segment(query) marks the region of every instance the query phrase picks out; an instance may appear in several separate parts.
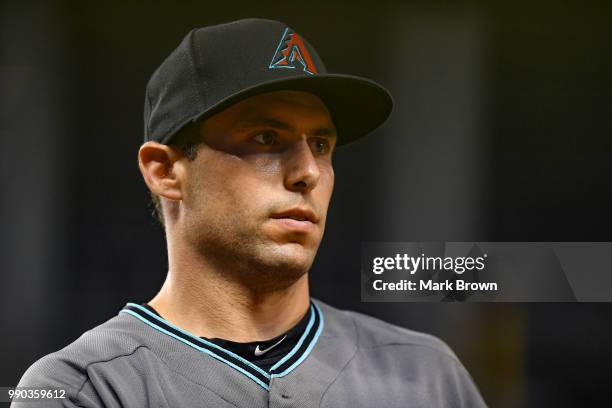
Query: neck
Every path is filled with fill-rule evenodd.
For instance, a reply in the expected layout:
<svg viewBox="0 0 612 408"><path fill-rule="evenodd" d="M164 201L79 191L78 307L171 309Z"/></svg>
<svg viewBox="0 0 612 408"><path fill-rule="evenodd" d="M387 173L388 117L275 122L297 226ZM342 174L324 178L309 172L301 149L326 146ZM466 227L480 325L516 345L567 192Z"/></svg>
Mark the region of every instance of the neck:
<svg viewBox="0 0 612 408"><path fill-rule="evenodd" d="M257 292L243 282L230 279L233 274L215 270L212 265L196 254L181 257L169 256L169 269L167 277L160 291L149 304L153 307L167 320L179 327L195 335L210 338L220 338L237 342L245 342L262 341L276 337L291 328L302 318L309 308L308 273L304 274L290 286L273 291ZM190 260L185 263L180 260Z"/></svg>

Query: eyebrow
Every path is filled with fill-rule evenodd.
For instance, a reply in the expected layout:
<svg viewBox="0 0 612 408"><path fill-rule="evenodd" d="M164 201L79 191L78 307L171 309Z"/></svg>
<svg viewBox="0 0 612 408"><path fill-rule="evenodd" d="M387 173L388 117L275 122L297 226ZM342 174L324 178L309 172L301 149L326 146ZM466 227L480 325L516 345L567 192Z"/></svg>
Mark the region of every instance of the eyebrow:
<svg viewBox="0 0 612 408"><path fill-rule="evenodd" d="M242 129L264 125L277 129L291 132L295 133L295 128L290 124L281 120L270 117L258 116L258 117L248 120L241 124L240 127ZM312 130L309 133L315 136L324 137L336 137L336 131L328 127L320 127Z"/></svg>

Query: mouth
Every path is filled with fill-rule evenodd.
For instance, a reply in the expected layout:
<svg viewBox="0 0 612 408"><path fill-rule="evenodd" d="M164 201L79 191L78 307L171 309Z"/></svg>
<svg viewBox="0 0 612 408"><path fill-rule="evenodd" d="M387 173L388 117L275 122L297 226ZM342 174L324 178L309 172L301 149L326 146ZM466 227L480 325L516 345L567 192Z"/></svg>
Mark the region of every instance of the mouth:
<svg viewBox="0 0 612 408"><path fill-rule="evenodd" d="M272 214L270 218L271 218L284 228L294 232L300 232L305 233L312 232L319 220L315 213L310 209L301 207L297 207L288 210Z"/></svg>
<svg viewBox="0 0 612 408"><path fill-rule="evenodd" d="M319 219L313 211L305 207L296 207L284 211L272 214L271 218L276 219L288 219L300 222L308 222L314 224L318 223Z"/></svg>

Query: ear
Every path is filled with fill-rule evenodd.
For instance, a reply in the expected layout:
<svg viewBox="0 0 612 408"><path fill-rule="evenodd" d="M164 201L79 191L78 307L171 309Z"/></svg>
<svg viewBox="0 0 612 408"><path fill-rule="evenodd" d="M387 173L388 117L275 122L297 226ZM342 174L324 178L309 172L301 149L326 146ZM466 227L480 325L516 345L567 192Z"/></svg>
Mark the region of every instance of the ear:
<svg viewBox="0 0 612 408"><path fill-rule="evenodd" d="M181 187L184 173L180 160L184 156L180 151L170 146L151 141L148 141L141 146L139 150L138 157L139 167L145 182L150 190L157 195L173 201L180 201L182 198L182 192Z"/></svg>

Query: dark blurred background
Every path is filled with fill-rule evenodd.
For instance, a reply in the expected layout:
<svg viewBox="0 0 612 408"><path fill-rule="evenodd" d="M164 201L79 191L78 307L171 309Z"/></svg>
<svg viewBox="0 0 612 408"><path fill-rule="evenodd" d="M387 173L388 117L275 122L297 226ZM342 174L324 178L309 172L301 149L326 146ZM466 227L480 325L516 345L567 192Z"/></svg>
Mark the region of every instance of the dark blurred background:
<svg viewBox="0 0 612 408"><path fill-rule="evenodd" d="M476 304L360 303L360 243L375 241L612 241L610 177L612 173L612 41L611 7L590 6L586 3L534 5L425 2L379 1L362 6L355 2L239 2L181 2L109 1L88 5L72 2L0 2L0 168L1 180L0 221L0 386L15 386L26 367L43 355L65 346L84 331L114 316L127 301L148 301L162 284L167 265L162 231L151 216L146 189L137 167L136 156L143 134L142 115L145 84L153 71L191 28L247 17L282 19L315 45L329 70L371 77L388 87L395 96L396 107L389 121L371 137L337 151L335 162L337 180L325 238L311 274L313 295L336 306L359 310L412 329L433 333L450 344L471 373L491 407L572 407L611 403L608 372L612 359L611 304L582 303Z"/></svg>

